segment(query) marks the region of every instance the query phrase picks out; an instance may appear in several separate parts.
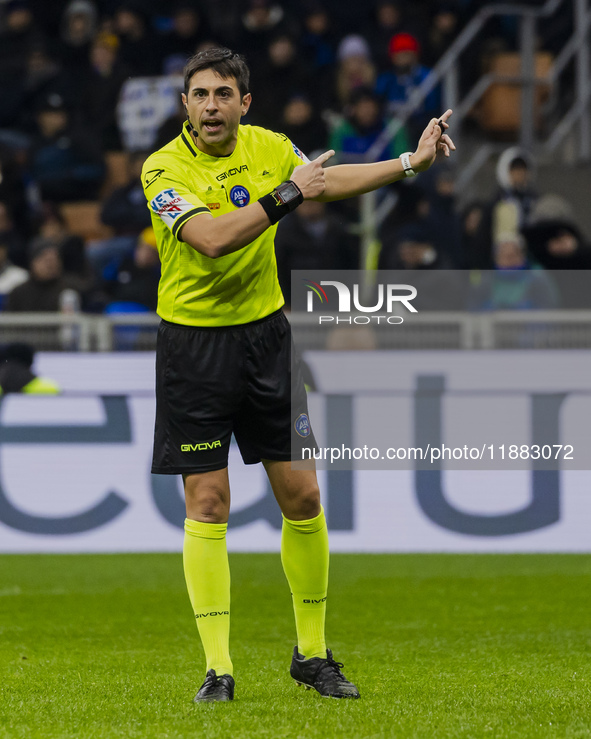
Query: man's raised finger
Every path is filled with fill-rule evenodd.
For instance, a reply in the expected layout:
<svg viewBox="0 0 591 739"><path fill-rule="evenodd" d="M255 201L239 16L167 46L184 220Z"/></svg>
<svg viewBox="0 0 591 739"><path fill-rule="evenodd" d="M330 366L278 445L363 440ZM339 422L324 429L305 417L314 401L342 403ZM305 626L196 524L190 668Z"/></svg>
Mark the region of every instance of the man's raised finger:
<svg viewBox="0 0 591 739"><path fill-rule="evenodd" d="M446 123L448 119L452 114L453 113L452 109L447 109L440 117L438 120L444 123Z"/></svg>
<svg viewBox="0 0 591 739"><path fill-rule="evenodd" d="M331 149L325 152L320 155L314 160L312 161L322 164L328 160L330 158L335 155L335 151Z"/></svg>

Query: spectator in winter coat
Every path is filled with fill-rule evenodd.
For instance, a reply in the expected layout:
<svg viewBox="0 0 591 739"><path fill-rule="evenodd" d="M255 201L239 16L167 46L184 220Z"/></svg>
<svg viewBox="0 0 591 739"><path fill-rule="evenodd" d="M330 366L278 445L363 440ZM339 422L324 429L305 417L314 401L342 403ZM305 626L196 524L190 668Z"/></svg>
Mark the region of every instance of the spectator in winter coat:
<svg viewBox="0 0 591 739"><path fill-rule="evenodd" d="M58 312L62 307L64 293L70 294L74 291L73 282L64 275L62 261L58 249L53 240L40 237L32 241L29 249L30 255L29 279L16 287L7 295L6 310L10 312ZM79 305L81 301L80 296L77 292Z"/></svg>
<svg viewBox="0 0 591 739"><path fill-rule="evenodd" d="M391 38L389 46L389 53L392 65L390 70L381 74L378 78L376 85L376 93L385 99L388 113L395 115L401 112L409 101L413 93L429 75L430 69L420 63L420 46L416 37L408 33L401 32ZM410 122L413 127L419 129L424 125L424 121L436 114L440 106L440 96L439 89L435 88L427 96L423 103L414 112Z"/></svg>

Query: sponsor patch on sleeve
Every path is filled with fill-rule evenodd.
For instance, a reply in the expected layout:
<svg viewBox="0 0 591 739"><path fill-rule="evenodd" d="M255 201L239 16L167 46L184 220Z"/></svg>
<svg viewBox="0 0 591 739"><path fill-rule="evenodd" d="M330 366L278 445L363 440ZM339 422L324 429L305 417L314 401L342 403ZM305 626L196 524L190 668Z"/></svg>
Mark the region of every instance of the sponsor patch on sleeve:
<svg viewBox="0 0 591 739"><path fill-rule="evenodd" d="M150 201L150 209L157 215L172 229L174 224L181 215L195 210L196 206L180 196L174 188L161 191L155 198Z"/></svg>
<svg viewBox="0 0 591 739"><path fill-rule="evenodd" d="M309 163L310 161L308 158L296 145L292 143L292 146L295 153L304 163Z"/></svg>

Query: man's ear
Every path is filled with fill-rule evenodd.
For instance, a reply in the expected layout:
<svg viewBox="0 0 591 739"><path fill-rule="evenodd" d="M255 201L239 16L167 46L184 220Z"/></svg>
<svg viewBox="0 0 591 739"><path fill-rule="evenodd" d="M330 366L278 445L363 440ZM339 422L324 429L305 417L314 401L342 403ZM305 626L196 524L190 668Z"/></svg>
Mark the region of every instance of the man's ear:
<svg viewBox="0 0 591 739"><path fill-rule="evenodd" d="M242 97L242 116L246 115L248 111L252 101L252 98L251 93L248 93Z"/></svg>

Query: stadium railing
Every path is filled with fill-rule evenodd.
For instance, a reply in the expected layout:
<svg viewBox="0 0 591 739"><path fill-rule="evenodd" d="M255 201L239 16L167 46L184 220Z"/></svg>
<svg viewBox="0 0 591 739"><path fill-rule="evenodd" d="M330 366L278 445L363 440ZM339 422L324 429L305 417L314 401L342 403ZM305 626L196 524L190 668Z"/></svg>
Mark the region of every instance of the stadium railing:
<svg viewBox="0 0 591 739"><path fill-rule="evenodd" d="M300 350L335 348L342 349L419 350L591 349L591 310L573 310L547 311L528 311L477 313L459 312L422 312L399 324L368 322L366 313L344 317L326 313L322 325L318 315L305 313L288 313L296 344ZM38 351L69 351L92 352L127 351L151 351L155 350L157 329L160 319L156 314L100 315L77 314L72 316L52 313L0 314L0 343L19 341L31 343ZM340 335L338 342L332 341L338 331Z"/></svg>

